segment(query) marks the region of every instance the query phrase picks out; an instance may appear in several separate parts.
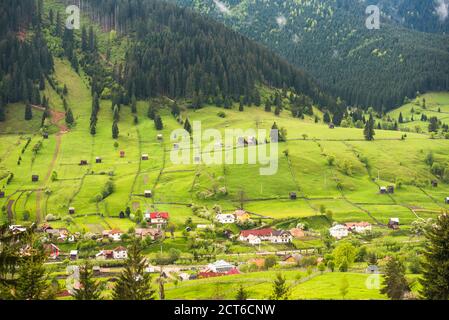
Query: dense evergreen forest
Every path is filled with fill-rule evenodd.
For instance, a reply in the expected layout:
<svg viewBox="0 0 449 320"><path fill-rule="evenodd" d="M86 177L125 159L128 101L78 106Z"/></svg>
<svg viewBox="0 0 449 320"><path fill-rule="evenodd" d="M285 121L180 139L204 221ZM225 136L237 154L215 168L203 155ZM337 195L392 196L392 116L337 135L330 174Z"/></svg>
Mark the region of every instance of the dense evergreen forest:
<svg viewBox="0 0 449 320"><path fill-rule="evenodd" d="M437 31L444 26L431 8L434 1L387 1L381 2L388 10L382 10L381 25L380 30L368 30L365 23L368 16L365 12L368 4L377 4L379 1L331 0L310 0L306 1L286 0L255 1L243 0L223 0L217 6L217 1L209 0L175 0L178 4L195 9L216 19L255 40L268 46L294 64L304 69L317 79L324 88L335 96L340 96L351 105L366 107L374 106L378 111L391 109L400 105L406 97L414 97L418 91L423 92L430 90L449 90L449 40L447 35L422 33L406 27L412 25L418 30L428 30ZM394 12L398 18L393 20ZM409 8L415 8L412 13Z"/></svg>
<svg viewBox="0 0 449 320"><path fill-rule="evenodd" d="M118 37L127 36L133 40L127 50L124 61L118 61L114 67L114 77L123 88L129 100L131 96L141 99L163 95L173 98L191 98L196 106L209 100L220 105L243 99L247 103L260 104L260 97L257 85L262 84L278 88L288 88L311 97L315 103L332 109L335 105L335 101L321 91L314 81L304 73L263 47L220 24L191 11L163 1L150 0L146 1L140 0L95 0L81 3L83 13L89 15L94 22L101 24L104 30L116 32ZM67 5L73 1L64 1Z"/></svg>
<svg viewBox="0 0 449 320"><path fill-rule="evenodd" d="M28 0L19 1L13 0L2 0L0 4L0 106L12 102L25 101L35 104L40 104L41 100L39 89L42 90L45 85L44 76L52 72L53 66L53 60L41 32L42 10L42 1Z"/></svg>

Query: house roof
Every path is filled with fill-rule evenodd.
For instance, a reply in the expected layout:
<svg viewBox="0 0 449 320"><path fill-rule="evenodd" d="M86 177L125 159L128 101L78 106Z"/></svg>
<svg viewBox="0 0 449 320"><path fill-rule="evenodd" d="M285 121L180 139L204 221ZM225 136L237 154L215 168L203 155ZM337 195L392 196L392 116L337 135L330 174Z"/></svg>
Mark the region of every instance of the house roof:
<svg viewBox="0 0 449 320"><path fill-rule="evenodd" d="M266 229L248 230L243 230L240 232L240 236L247 237L250 235L259 236L269 236L273 234L273 229L271 228L264 228Z"/></svg>
<svg viewBox="0 0 449 320"><path fill-rule="evenodd" d="M272 236L283 236L281 235L291 236L291 233L289 231L281 230L274 230L272 234L274 235Z"/></svg>
<svg viewBox="0 0 449 320"><path fill-rule="evenodd" d="M367 227L371 226L371 224L367 222L348 222L350 223L345 223L345 226L348 227Z"/></svg>
<svg viewBox="0 0 449 320"><path fill-rule="evenodd" d="M167 212L153 212L151 213L150 214L150 218L153 219L157 219L161 218L165 220L168 220L169 218L169 213Z"/></svg>
<svg viewBox="0 0 449 320"><path fill-rule="evenodd" d="M238 217L248 215L248 213L244 210L236 210L234 213L234 215Z"/></svg>
<svg viewBox="0 0 449 320"><path fill-rule="evenodd" d="M70 253L70 255L78 255L78 250L71 250Z"/></svg>
<svg viewBox="0 0 449 320"><path fill-rule="evenodd" d="M110 230L109 234L123 234L123 233L121 230L117 229L112 229L114 230Z"/></svg>
<svg viewBox="0 0 449 320"><path fill-rule="evenodd" d="M127 249L125 247L121 246L118 247L113 250L114 251L116 252L121 251L127 251Z"/></svg>
<svg viewBox="0 0 449 320"><path fill-rule="evenodd" d="M211 264L212 265L215 267L233 267L233 265L223 260L219 260Z"/></svg>

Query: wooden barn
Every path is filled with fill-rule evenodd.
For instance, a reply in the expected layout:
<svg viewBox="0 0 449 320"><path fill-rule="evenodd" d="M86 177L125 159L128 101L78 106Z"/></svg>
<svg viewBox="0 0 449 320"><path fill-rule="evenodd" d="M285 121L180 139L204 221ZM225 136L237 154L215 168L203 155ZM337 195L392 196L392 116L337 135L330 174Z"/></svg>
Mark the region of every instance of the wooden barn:
<svg viewBox="0 0 449 320"><path fill-rule="evenodd" d="M70 207L68 211L70 215L71 214L75 214L75 208L74 207Z"/></svg>
<svg viewBox="0 0 449 320"><path fill-rule="evenodd" d="M149 160L149 155L147 154L142 154L141 158L144 162L145 161Z"/></svg>
<svg viewBox="0 0 449 320"><path fill-rule="evenodd" d="M392 185L391 185L387 187L387 191L389 194L393 194L395 190L395 187Z"/></svg>
<svg viewBox="0 0 449 320"><path fill-rule="evenodd" d="M125 156L125 151L120 151L120 158L124 158Z"/></svg>
<svg viewBox="0 0 449 320"><path fill-rule="evenodd" d="M42 135L44 139L48 139L49 138L49 134L46 132L44 133L42 134L44 135Z"/></svg>
<svg viewBox="0 0 449 320"><path fill-rule="evenodd" d="M144 194L145 198L151 198L152 196L152 191L150 190L145 190Z"/></svg>
<svg viewBox="0 0 449 320"><path fill-rule="evenodd" d="M380 194L387 194L387 188L383 186L381 187L380 188Z"/></svg>
<svg viewBox="0 0 449 320"><path fill-rule="evenodd" d="M290 200L296 200L297 198L297 193L295 192L290 192L290 196L289 194Z"/></svg>
<svg viewBox="0 0 449 320"><path fill-rule="evenodd" d="M88 161L86 160L81 160L80 162L80 166L84 166L88 164Z"/></svg>
<svg viewBox="0 0 449 320"><path fill-rule="evenodd" d="M102 158L100 157L96 157L96 162L97 164L102 163Z"/></svg>
<svg viewBox="0 0 449 320"><path fill-rule="evenodd" d="M162 134L158 134L157 136L157 140L160 141L164 140L163 139L163 135Z"/></svg>
<svg viewBox="0 0 449 320"><path fill-rule="evenodd" d="M334 129L335 127L336 126L332 123L329 124L329 129Z"/></svg>
<svg viewBox="0 0 449 320"><path fill-rule="evenodd" d="M449 204L449 197L446 197L445 202L447 204Z"/></svg>
<svg viewBox="0 0 449 320"><path fill-rule="evenodd" d="M431 186L435 188L438 187L438 181L436 180L432 180L431 185L433 185Z"/></svg>
<svg viewBox="0 0 449 320"><path fill-rule="evenodd" d="M38 182L39 180L39 176L37 175L32 175L32 182Z"/></svg>

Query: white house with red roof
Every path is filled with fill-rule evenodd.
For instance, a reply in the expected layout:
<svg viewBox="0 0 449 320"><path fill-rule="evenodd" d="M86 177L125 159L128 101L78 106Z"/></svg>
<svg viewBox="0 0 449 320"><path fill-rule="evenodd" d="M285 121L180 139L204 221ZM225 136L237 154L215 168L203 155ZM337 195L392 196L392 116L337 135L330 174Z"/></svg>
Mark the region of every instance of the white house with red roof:
<svg viewBox="0 0 449 320"><path fill-rule="evenodd" d="M149 212L151 213L146 213L145 216L146 221L153 225L156 225L158 229L162 228L163 227L168 223L169 217L169 213L167 212Z"/></svg>
<svg viewBox="0 0 449 320"><path fill-rule="evenodd" d="M108 238L114 240L112 241L117 242L121 241L121 238L124 233L124 232L118 229L113 229L111 230L104 230L102 234L104 238Z"/></svg>

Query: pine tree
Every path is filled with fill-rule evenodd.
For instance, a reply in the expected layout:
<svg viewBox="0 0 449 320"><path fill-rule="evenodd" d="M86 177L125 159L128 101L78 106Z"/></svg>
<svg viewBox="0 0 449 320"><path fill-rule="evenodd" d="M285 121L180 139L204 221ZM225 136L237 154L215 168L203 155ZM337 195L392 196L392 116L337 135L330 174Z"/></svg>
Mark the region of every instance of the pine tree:
<svg viewBox="0 0 449 320"><path fill-rule="evenodd" d="M68 108L65 116L65 121L69 126L73 125L74 121L73 112L72 114L71 108Z"/></svg>
<svg viewBox="0 0 449 320"><path fill-rule="evenodd" d="M329 112L325 112L323 116L323 119L324 123L329 123L331 122L331 118Z"/></svg>
<svg viewBox="0 0 449 320"><path fill-rule="evenodd" d="M288 300L290 293L290 289L287 284L286 282L286 278L280 273L276 274L276 278L273 282L272 294L271 295L270 300Z"/></svg>
<svg viewBox="0 0 449 320"><path fill-rule="evenodd" d="M94 122L90 127L90 134L94 136L95 134L96 136L96 125Z"/></svg>
<svg viewBox="0 0 449 320"><path fill-rule="evenodd" d="M237 291L235 299L243 301L243 300L247 300L249 296L248 292L244 289L243 285L240 285L238 291Z"/></svg>
<svg viewBox="0 0 449 320"><path fill-rule="evenodd" d="M368 141L370 141L374 140L375 131L374 130L374 120L372 114L370 114L369 120L366 122L364 132L365 139Z"/></svg>
<svg viewBox="0 0 449 320"><path fill-rule="evenodd" d="M176 101L175 100L171 107L171 112L172 114L175 118L179 116L180 114L180 109Z"/></svg>
<svg viewBox="0 0 449 320"><path fill-rule="evenodd" d="M5 109L2 102L1 97L0 98L0 122L2 122L6 120Z"/></svg>
<svg viewBox="0 0 449 320"><path fill-rule="evenodd" d="M117 122L114 122L112 126L112 138L114 139L118 139L119 135L119 130Z"/></svg>
<svg viewBox="0 0 449 320"><path fill-rule="evenodd" d="M25 114L24 118L26 121L30 121L33 117L32 108L30 104L26 104L25 110Z"/></svg>
<svg viewBox="0 0 449 320"><path fill-rule="evenodd" d="M135 95L133 95L131 101L131 111L134 115L135 114L137 113L137 103Z"/></svg>
<svg viewBox="0 0 449 320"><path fill-rule="evenodd" d="M149 119L153 120L155 119L156 111L154 106L150 103L148 107L148 111L147 114Z"/></svg>
<svg viewBox="0 0 449 320"><path fill-rule="evenodd" d="M426 250L424 254L425 258L425 262L423 264L423 277L421 281L422 287L421 293L426 299L437 300L449 300L449 249L448 245L449 241L449 215L446 213L439 216L435 224L425 233L427 241Z"/></svg>
<svg viewBox="0 0 449 320"><path fill-rule="evenodd" d="M91 265L86 261L85 264L79 268L79 288L74 290L72 296L77 300L99 300L101 295L101 288L100 283L93 279L93 271Z"/></svg>
<svg viewBox="0 0 449 320"><path fill-rule="evenodd" d="M117 105L116 105L113 110L113 120L114 122L118 122L120 119L119 109Z"/></svg>
<svg viewBox="0 0 449 320"><path fill-rule="evenodd" d="M399 300L403 298L406 293L410 291L409 285L405 276L405 266L397 259L393 257L390 257L386 265L383 283L383 286L380 291L382 294L386 294L390 299L395 300Z"/></svg>
<svg viewBox="0 0 449 320"><path fill-rule="evenodd" d="M125 263L124 269L119 277L118 281L117 281L113 291L113 300L153 300L155 291L151 288L151 274L144 272L148 265L146 258L142 255L142 247L139 240L135 239L128 249L128 257Z"/></svg>
<svg viewBox="0 0 449 320"><path fill-rule="evenodd" d="M158 115L160 114L156 115L154 121L156 130L163 130L163 123L160 115Z"/></svg>
<svg viewBox="0 0 449 320"><path fill-rule="evenodd" d="M192 132L192 128L188 118L186 118L184 125L184 129L191 134Z"/></svg>
<svg viewBox="0 0 449 320"><path fill-rule="evenodd" d="M402 112L400 112L398 120L399 123L403 123L404 122Z"/></svg>
<svg viewBox="0 0 449 320"><path fill-rule="evenodd" d="M87 31L84 25L83 25L82 29L81 40L81 48L83 52L87 52L88 50L88 46Z"/></svg>
<svg viewBox="0 0 449 320"><path fill-rule="evenodd" d="M268 99L265 103L265 108L263 109L267 112L271 112L271 103Z"/></svg>
<svg viewBox="0 0 449 320"><path fill-rule="evenodd" d="M428 128L429 132L438 132L439 128L439 122L437 117L431 117L429 121L430 121L429 126Z"/></svg>
<svg viewBox="0 0 449 320"><path fill-rule="evenodd" d="M17 282L15 288L14 298L18 300L45 300L54 298L54 291L49 285L49 281L48 274L44 265L45 259L45 255L42 249L31 247L30 250L30 256L22 259L19 266Z"/></svg>

